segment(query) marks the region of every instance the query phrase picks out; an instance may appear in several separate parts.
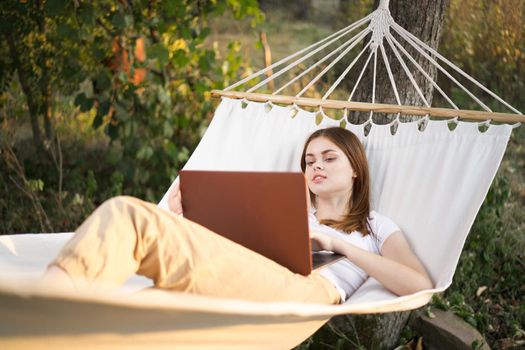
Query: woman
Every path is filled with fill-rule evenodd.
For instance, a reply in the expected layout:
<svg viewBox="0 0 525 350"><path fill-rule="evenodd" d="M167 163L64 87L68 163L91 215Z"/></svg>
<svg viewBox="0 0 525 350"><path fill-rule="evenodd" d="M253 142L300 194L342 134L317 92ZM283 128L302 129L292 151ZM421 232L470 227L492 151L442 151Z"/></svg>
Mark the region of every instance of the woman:
<svg viewBox="0 0 525 350"><path fill-rule="evenodd" d="M98 290L115 288L134 273L151 278L156 287L199 294L263 301L297 301L323 303L343 303L368 276L372 276L394 293L402 295L433 287L423 266L411 250L401 231L393 222L370 209L368 167L363 147L354 134L342 128L330 128L315 131L305 143L301 163L309 187L312 209L309 219L313 245L317 249L334 251L348 258L305 276L295 274L284 267L213 232L180 216L163 211L153 204L129 197L118 197L105 202L77 229L76 234L50 265L45 277L48 283L60 283L76 289L94 288ZM183 214L179 189L177 185L169 194L169 207L174 214Z"/></svg>

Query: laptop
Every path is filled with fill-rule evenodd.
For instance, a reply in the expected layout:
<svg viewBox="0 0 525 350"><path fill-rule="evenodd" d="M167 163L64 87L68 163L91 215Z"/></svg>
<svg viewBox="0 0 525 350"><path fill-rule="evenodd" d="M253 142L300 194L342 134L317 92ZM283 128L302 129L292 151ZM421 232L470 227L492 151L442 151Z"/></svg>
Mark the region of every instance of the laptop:
<svg viewBox="0 0 525 350"><path fill-rule="evenodd" d="M307 188L303 173L281 172L249 172L181 170L180 175L180 185L184 217L193 221L286 267L297 274L308 275L314 269L321 268L344 257L330 252L312 252L309 234L307 206Z"/></svg>

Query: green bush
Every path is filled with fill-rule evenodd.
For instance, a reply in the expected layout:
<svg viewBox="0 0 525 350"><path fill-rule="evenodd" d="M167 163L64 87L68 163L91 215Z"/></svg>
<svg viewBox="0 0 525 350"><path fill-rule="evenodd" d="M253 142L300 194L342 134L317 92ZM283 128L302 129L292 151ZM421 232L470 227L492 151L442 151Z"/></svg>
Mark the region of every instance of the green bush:
<svg viewBox="0 0 525 350"><path fill-rule="evenodd" d="M203 44L210 32L208 18L230 12L235 19L249 17L253 25L262 19L256 0L182 1L151 1L117 2L109 0L83 1L48 0L44 2L1 2L0 7L0 37L11 45L0 47L0 141L2 155L0 205L2 216L0 233L72 230L95 207L110 196L123 193L157 202L196 146L211 118L214 107L209 91L222 88L236 79L246 64L242 59L238 43L230 42L219 60L219 50ZM32 125L31 134L34 146L21 130L27 128ZM86 122L90 123L95 131L86 130ZM138 49L139 43L144 43L145 53ZM135 72L143 72L142 79L136 77ZM83 119L85 124L79 124L77 119ZM39 132L43 124L46 132Z"/></svg>

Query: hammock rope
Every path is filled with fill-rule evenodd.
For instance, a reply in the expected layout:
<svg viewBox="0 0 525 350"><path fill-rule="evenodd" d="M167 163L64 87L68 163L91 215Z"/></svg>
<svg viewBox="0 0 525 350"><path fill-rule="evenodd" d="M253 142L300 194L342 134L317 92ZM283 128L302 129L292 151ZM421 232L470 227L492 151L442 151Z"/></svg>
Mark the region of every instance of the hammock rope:
<svg viewBox="0 0 525 350"><path fill-rule="evenodd" d="M383 60L385 64L391 85L396 98L397 104L401 106L401 103L399 95L393 74L390 67L389 61L387 56L383 45L381 45L380 48Z"/></svg>

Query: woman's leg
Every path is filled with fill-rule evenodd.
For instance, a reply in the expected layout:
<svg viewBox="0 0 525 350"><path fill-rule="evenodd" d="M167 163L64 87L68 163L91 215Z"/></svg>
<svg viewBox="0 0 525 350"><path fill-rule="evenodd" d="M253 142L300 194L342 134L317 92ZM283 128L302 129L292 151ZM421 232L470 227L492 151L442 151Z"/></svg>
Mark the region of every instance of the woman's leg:
<svg viewBox="0 0 525 350"><path fill-rule="evenodd" d="M78 228L74 237L66 245L51 265L61 268L69 275L78 288L113 288L123 283L130 275L137 273L153 279L156 287L207 295L265 301L287 300L326 303L338 303L339 294L333 285L316 272L306 277L292 272L271 260L217 234L193 222L166 212L155 205L130 197L116 197L104 203Z"/></svg>

